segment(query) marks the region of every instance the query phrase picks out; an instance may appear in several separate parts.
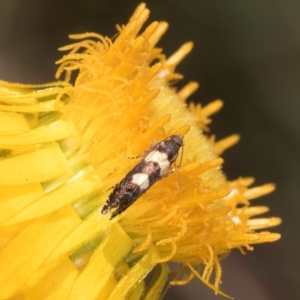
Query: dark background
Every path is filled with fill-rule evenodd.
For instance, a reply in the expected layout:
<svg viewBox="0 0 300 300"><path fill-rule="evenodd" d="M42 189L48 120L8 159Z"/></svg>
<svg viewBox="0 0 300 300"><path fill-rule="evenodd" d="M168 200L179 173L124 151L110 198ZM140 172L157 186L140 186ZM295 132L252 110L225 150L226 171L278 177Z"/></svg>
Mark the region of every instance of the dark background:
<svg viewBox="0 0 300 300"><path fill-rule="evenodd" d="M300 0L253 0L249 1L233 0L151 0L146 3L151 11L150 20L167 20L171 26L160 43L168 56L186 41L193 40L195 45L193 51L179 67L178 71L185 75L184 83L196 79L202 86L190 99L206 104L217 98L224 99L225 107L214 119L212 130L219 139L233 133L240 133L242 138L239 144L224 154L225 161L224 170L230 180L241 176L256 176L256 185L274 181L277 185L276 193L255 201L255 204L271 206L270 216L282 216L283 224L273 230L282 233L282 240L273 244L258 245L244 257L236 249L223 263L223 279L222 290L240 300L267 300L300 299L300 264L299 225L300 165L299 160L300 136L298 132L300 128ZM139 1L110 0L86 1L68 0L0 0L0 79L25 83L41 83L53 81L56 68L53 62L61 57L58 47L69 43L68 34L95 31L110 37L116 32L115 23L125 24ZM172 288L165 299L223 299L195 279L190 285Z"/></svg>

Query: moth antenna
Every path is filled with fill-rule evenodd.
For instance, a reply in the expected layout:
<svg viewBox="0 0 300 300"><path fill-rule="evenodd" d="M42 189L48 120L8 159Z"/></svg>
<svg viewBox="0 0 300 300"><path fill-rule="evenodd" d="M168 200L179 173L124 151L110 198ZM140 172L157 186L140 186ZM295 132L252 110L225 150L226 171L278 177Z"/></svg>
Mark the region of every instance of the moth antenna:
<svg viewBox="0 0 300 300"><path fill-rule="evenodd" d="M181 186L180 173L180 167L178 167L178 184L179 190L181 190Z"/></svg>
<svg viewBox="0 0 300 300"><path fill-rule="evenodd" d="M180 191L181 189L181 181L180 174L181 176L180 171L182 162L184 147L184 145L182 145L182 149L181 154L180 161L178 166L176 166L178 169L178 185Z"/></svg>

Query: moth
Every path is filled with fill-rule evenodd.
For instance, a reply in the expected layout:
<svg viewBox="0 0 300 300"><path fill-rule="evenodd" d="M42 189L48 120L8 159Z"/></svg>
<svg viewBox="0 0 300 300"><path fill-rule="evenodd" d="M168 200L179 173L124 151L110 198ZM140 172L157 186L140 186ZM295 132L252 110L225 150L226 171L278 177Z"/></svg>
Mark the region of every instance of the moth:
<svg viewBox="0 0 300 300"><path fill-rule="evenodd" d="M111 219L124 211L142 195L154 184L158 181L170 175L174 170L171 165L176 161L181 147L183 147L183 136L179 135L173 135L150 147L143 156L143 158L114 188L101 210L101 214L106 214L113 208L117 208L112 214L110 218Z"/></svg>

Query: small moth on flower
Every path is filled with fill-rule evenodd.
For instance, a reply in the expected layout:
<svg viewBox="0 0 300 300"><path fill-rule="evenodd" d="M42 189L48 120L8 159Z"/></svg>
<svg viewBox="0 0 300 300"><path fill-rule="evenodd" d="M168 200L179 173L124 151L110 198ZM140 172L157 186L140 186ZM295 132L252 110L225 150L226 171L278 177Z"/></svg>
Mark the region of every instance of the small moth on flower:
<svg viewBox="0 0 300 300"><path fill-rule="evenodd" d="M168 138L156 144L148 149L143 155L144 158L127 174L121 182L116 185L113 191L109 196L101 211L102 214L106 214L113 208L118 207L112 214L110 220L125 210L151 187L157 181L166 177L171 174L174 170L171 166L176 160L180 149L183 145L183 136L179 135L173 135Z"/></svg>

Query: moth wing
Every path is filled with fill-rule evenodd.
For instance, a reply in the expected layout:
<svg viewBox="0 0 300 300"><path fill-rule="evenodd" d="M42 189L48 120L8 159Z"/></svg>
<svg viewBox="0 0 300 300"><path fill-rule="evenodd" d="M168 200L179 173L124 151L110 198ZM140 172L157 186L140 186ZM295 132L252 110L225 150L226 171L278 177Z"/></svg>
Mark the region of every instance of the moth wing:
<svg viewBox="0 0 300 300"><path fill-rule="evenodd" d="M157 146L156 142L154 141L151 146L151 147L146 150L145 151L141 153L139 157L142 159L144 159L147 155L155 150L156 150Z"/></svg>

